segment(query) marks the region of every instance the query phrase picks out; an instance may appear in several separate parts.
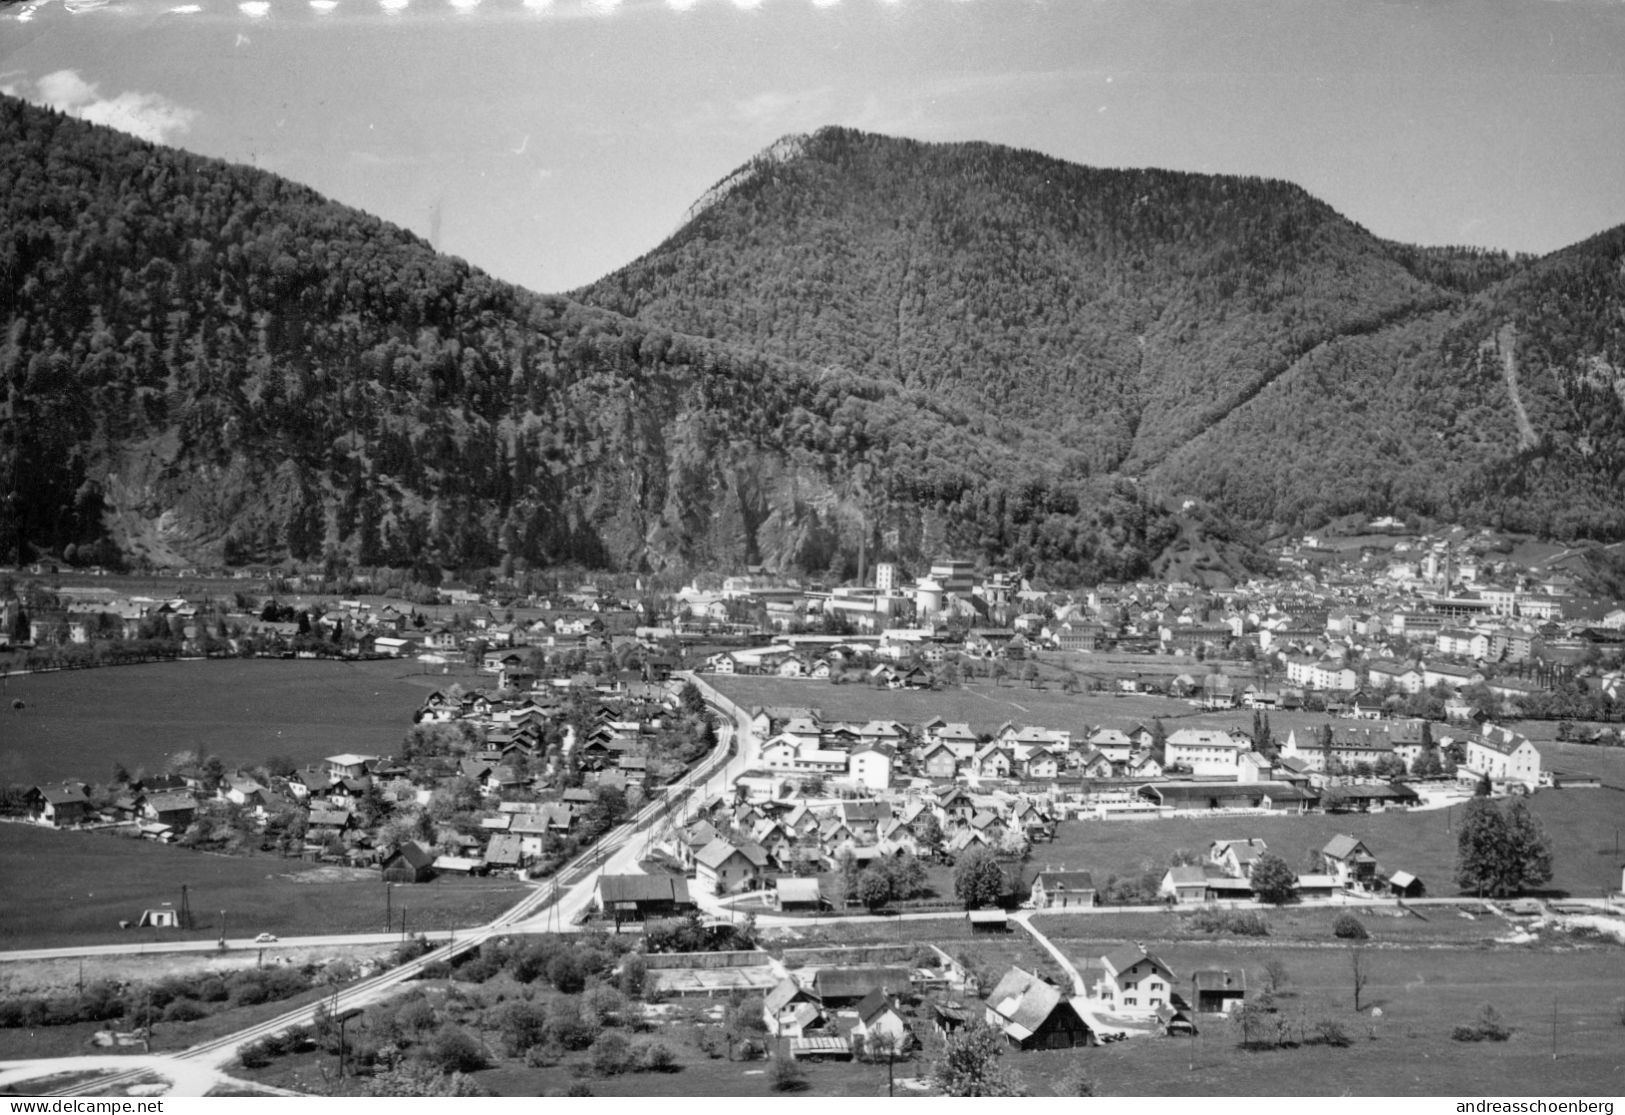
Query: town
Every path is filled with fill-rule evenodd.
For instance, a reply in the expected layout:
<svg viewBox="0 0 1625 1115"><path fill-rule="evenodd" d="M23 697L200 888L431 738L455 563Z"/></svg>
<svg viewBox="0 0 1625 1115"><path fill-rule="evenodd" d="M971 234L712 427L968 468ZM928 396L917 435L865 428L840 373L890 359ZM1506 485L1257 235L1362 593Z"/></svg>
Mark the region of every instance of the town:
<svg viewBox="0 0 1625 1115"><path fill-rule="evenodd" d="M971 1027L1013 1052L1099 1047L1214 1029L1286 1033L1275 974L1238 956L1181 963L1190 942L1267 936L1283 910L1355 945L1382 926L1468 919L1473 942L1582 932L1617 950L1623 859L1583 865L1596 879L1576 888L1575 860L1538 831L1558 818L1618 815L1625 609L1557 569L1517 565L1504 541L1482 532L1413 537L1380 520L1353 537L1297 538L1280 550L1281 574L1226 588L1147 581L1059 592L960 560L937 560L911 578L887 560L832 589L755 572L680 586L579 584L523 594L497 583L384 595L278 575L273 591L150 596L30 569L11 573L2 622L17 683L67 675L84 687L124 662L263 658L414 665L397 748L272 755L229 763L203 747L172 753L160 771L116 764L112 779L56 777L4 788L8 819L198 852L287 861L405 888L524 886L527 899L508 930L603 938L618 981L633 961L649 1012L708 1012L743 1055L767 1056L786 1091L830 1061L907 1066L908 1087L930 1089L938 1051ZM431 954L443 928L429 921L414 963L453 984L509 947L494 921ZM1453 828L1486 816L1539 835L1512 871L1475 868ZM156 899L104 928L201 941L212 931L187 906ZM1299 1008L1293 1045L1340 1047L1361 1023L1359 958L1351 1017L1324 1003ZM281 949L339 926L287 922L236 946ZM905 917L913 944L893 940Z"/></svg>

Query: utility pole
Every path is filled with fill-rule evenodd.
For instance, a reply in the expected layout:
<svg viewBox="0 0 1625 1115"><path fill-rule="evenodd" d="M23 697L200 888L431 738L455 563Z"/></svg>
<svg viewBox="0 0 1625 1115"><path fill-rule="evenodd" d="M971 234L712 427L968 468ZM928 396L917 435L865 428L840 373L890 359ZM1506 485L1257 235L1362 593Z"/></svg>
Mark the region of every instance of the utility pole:
<svg viewBox="0 0 1625 1115"><path fill-rule="evenodd" d="M386 933L390 929L393 923L392 910L392 888L390 882L386 881L384 883L386 895Z"/></svg>
<svg viewBox="0 0 1625 1115"><path fill-rule="evenodd" d="M1558 1007L1556 999L1554 997L1552 1012L1552 1058L1555 1062L1558 1058L1557 1043L1557 1025Z"/></svg>

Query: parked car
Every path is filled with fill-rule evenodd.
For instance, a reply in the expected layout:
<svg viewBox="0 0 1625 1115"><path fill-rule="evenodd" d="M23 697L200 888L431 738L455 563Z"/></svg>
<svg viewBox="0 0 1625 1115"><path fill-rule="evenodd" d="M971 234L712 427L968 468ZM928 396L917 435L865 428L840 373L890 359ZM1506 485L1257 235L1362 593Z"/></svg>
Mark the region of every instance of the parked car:
<svg viewBox="0 0 1625 1115"><path fill-rule="evenodd" d="M279 938L274 934L267 932L261 932L255 939L255 943L261 944L275 943Z"/></svg>

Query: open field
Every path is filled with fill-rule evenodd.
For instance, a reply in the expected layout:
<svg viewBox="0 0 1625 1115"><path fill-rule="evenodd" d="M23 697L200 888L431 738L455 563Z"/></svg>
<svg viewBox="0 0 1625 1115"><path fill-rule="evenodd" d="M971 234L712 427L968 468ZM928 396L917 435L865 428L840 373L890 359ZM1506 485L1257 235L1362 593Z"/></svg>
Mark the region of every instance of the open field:
<svg viewBox="0 0 1625 1115"><path fill-rule="evenodd" d="M1456 847L1454 825L1463 810L1459 805L1449 810L1332 815L1257 815L1126 820L1079 820L1059 824L1054 842L1034 846L1026 877L1046 868L1092 871L1101 886L1108 875L1137 875L1149 866L1166 867L1171 852L1184 848L1205 856L1212 840L1258 837L1297 870L1306 869L1308 853L1322 848L1332 836L1346 832L1364 841L1385 871L1407 870L1421 878L1430 895L1444 897L1460 893L1453 882ZM1615 854L1614 832L1625 817L1625 792L1605 789L1542 790L1529 799L1531 811L1543 824L1552 841L1554 873L1548 892L1595 897L1618 886L1621 857Z"/></svg>
<svg viewBox="0 0 1625 1115"><path fill-rule="evenodd" d="M444 674L411 660L343 661L253 659L168 662L8 677L0 682L0 781L26 784L77 777L94 783L107 780L115 760L131 770L161 771L169 755L182 750L219 755L229 766L255 764L274 754L284 754L301 763L344 752L393 753L412 724L411 715L431 689L461 680L466 686L477 677L472 671Z"/></svg>
<svg viewBox="0 0 1625 1115"><path fill-rule="evenodd" d="M966 722L977 732L992 732L1006 721L1072 730L1075 740L1091 725L1128 726L1160 717L1166 721L1195 713L1185 702L1150 695L1065 694L1054 684L1038 690L1017 681L998 686L982 678L968 686L942 691L886 691L859 684L834 685L826 681L707 674L705 679L743 708L761 705L814 707L820 709L825 720L891 719L918 725L938 715L951 722Z"/></svg>
<svg viewBox="0 0 1625 1115"><path fill-rule="evenodd" d="M0 950L218 938L220 911L225 910L227 937L244 937L267 931L282 936L384 931L385 889L375 875L365 881L310 882L315 865L267 856L225 857L101 833L60 832L21 824L0 824L0 875L10 896L27 895L29 900L0 902ZM483 923L517 901L528 888L515 881L441 878L426 884L394 887L392 902L397 926L404 907L409 931L460 928ZM189 901L199 928L192 930L119 930L119 920L138 920L142 910L180 901L182 884L189 886Z"/></svg>

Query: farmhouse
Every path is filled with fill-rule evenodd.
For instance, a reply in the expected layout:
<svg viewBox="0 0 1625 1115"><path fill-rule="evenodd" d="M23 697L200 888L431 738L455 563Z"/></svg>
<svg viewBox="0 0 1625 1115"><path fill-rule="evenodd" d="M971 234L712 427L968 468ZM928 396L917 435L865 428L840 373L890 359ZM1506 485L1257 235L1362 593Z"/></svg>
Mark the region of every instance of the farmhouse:
<svg viewBox="0 0 1625 1115"><path fill-rule="evenodd" d="M1203 969L1192 973L1192 997L1196 1010L1201 1013L1229 1013L1234 1006L1245 998L1246 988L1246 969L1227 970L1215 969Z"/></svg>
<svg viewBox="0 0 1625 1115"><path fill-rule="evenodd" d="M1061 990L1038 976L1013 966L1005 973L986 1001L985 1018L988 1025L999 1030L1013 1048L1024 1051L1042 1049L1061 1049L1094 1044L1094 1035L1088 1024Z"/></svg>
<svg viewBox="0 0 1625 1115"><path fill-rule="evenodd" d="M58 827L82 823L93 818L93 812L85 788L82 784L42 788L37 786L29 789L26 800L31 819L38 823Z"/></svg>
<svg viewBox="0 0 1625 1115"><path fill-rule="evenodd" d="M685 876L663 875L605 875L600 878L598 887L600 908L615 919L617 927L623 919L645 920L651 917L676 915L694 908Z"/></svg>
<svg viewBox="0 0 1625 1115"><path fill-rule="evenodd" d="M380 863L383 878L386 882L403 883L416 883L428 881L433 875L434 853L415 842L406 842L388 853Z"/></svg>

